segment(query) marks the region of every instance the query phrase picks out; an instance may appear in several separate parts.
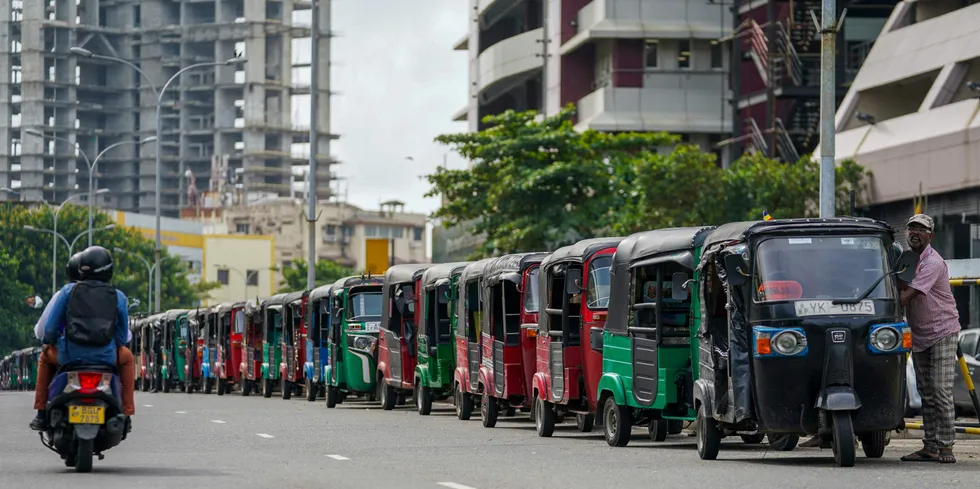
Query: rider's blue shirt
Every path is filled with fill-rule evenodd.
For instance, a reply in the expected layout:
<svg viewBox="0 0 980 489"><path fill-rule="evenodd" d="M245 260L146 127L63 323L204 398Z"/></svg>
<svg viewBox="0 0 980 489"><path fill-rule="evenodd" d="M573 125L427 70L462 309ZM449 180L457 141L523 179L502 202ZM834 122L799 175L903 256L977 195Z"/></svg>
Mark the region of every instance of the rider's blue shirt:
<svg viewBox="0 0 980 489"><path fill-rule="evenodd" d="M117 289L117 307L116 330L113 342L106 346L98 347L77 344L73 342L68 342L64 336L64 320L70 293L75 284L71 283L65 285L47 306L42 316L45 320L43 326L44 335L43 344L56 344L59 354L59 364L66 365L72 363L117 365L117 350L119 346L125 346L128 338L128 301L125 295Z"/></svg>

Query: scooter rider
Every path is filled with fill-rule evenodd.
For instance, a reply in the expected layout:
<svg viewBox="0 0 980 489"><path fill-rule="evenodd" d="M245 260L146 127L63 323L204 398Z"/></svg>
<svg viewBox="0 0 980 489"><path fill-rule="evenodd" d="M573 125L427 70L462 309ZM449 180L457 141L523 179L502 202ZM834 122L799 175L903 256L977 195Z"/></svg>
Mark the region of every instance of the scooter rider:
<svg viewBox="0 0 980 489"><path fill-rule="evenodd" d="M127 297L109 284L113 274L113 263L111 255L104 247L92 246L78 254L78 282L67 284L52 298L42 316L44 352L39 361L35 408L39 410L31 425L31 429L42 430L46 428L45 406L47 402L47 389L51 379L48 373L52 365L83 364L117 365L122 386L122 403L125 416L131 416L135 413L134 398L135 376L132 353L125 345L129 341ZM74 278L71 263L69 259L69 278ZM131 428L127 421L127 431Z"/></svg>

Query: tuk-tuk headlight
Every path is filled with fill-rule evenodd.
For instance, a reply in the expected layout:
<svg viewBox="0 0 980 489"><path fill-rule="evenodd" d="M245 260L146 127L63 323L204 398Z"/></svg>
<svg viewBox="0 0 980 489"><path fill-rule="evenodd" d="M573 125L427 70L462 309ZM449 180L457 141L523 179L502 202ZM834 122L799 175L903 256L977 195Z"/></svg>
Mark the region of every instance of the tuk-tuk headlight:
<svg viewBox="0 0 980 489"><path fill-rule="evenodd" d="M349 347L353 349L368 352L372 350L377 340L375 337L364 335L349 335Z"/></svg>
<svg viewBox="0 0 980 489"><path fill-rule="evenodd" d="M899 323L879 324L872 326L869 332L869 352L876 354L887 354L911 350L911 329L905 322Z"/></svg>
<svg viewBox="0 0 980 489"><path fill-rule="evenodd" d="M804 356L808 353L807 338L802 328L776 328L760 326L754 326L753 330L754 340L754 357L787 357Z"/></svg>

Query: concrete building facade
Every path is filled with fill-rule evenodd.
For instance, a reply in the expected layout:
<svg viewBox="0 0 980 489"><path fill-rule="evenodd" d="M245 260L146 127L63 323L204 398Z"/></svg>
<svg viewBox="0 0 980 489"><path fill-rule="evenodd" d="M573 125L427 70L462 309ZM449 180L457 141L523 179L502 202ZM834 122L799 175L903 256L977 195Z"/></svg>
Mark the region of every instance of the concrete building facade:
<svg viewBox="0 0 980 489"><path fill-rule="evenodd" d="M115 142L136 142L156 133L156 98L149 84L132 68L120 63L72 55L70 48L79 46L96 54L124 59L140 67L158 89L180 69L199 63L222 61L243 55L248 61L243 65L194 69L173 82L162 98L162 212L172 216L197 197L193 187L209 189L212 179L228 180L248 191L290 195L293 167L307 165L309 156L293 152L293 145L309 143L309 128L296 126L292 120L292 98L310 94L312 87L295 77L310 67L292 64L293 41L311 37L311 27L299 20L311 7L311 0L199 0L179 2L166 0L2 0L0 8L0 112L0 186L19 188L25 200L57 203L87 184L89 168L73 148L75 144L91 158ZM155 144L117 146L101 160L95 172L98 188L109 188L97 205L150 214L155 206ZM319 114L319 195L329 198L330 86L330 1L323 1L320 11L320 39ZM26 128L44 132L44 138L25 133Z"/></svg>
<svg viewBox="0 0 980 489"><path fill-rule="evenodd" d="M202 280L219 283L220 287L210 292L210 298L202 303L207 306L227 302L236 302L265 297L275 294L279 285L279 278L275 268L275 239L271 236L219 235L209 234L204 236Z"/></svg>

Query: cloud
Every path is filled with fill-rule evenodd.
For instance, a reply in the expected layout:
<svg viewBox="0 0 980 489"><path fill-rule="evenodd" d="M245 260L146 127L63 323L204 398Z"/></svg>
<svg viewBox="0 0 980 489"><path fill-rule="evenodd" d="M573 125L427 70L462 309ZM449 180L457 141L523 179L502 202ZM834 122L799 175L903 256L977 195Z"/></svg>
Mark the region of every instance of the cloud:
<svg viewBox="0 0 980 489"><path fill-rule="evenodd" d="M339 34L332 46L332 56L335 64L331 79L337 95L332 98L332 131L342 138L332 143L330 152L342 161L333 169L341 177L340 188L349 187L348 200L355 205L374 209L383 200L397 199L406 202L406 210L429 213L438 207L438 198L422 198L429 186L418 176L430 173L441 164L449 149L432 141L439 134L465 131L466 123L452 122L452 115L467 103L467 53L453 50L453 45L466 31L468 2L457 0L345 0L332 3L332 28ZM297 103L293 113L303 124L308 120L308 105ZM458 168L467 166L456 154L448 154L449 167ZM294 56L309 58L307 42L304 47L296 46Z"/></svg>

